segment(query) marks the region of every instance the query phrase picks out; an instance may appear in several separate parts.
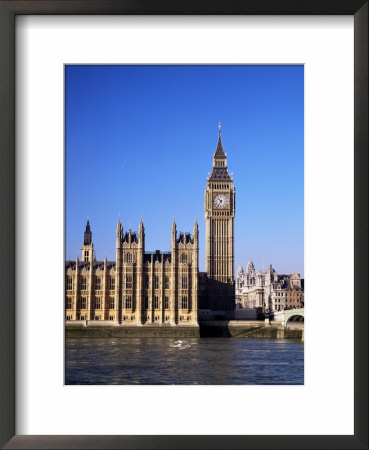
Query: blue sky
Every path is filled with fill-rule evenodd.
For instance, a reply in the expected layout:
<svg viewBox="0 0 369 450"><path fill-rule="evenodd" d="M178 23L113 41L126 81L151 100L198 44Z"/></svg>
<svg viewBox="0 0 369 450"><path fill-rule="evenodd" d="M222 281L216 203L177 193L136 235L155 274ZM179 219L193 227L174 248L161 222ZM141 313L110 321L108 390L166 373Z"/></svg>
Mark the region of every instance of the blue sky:
<svg viewBox="0 0 369 450"><path fill-rule="evenodd" d="M86 221L89 216L97 259L102 260L106 254L109 260L115 260L115 231L119 213L125 229L138 230L139 217L143 218L146 234L146 250L170 251L171 224L174 216L179 230L191 231L196 217L199 223L200 243L200 270L205 270L205 241L204 190L217 142L218 122L222 122L222 143L228 157L229 172L233 172L236 192L235 243L235 270L252 258L257 269L266 269L270 263L279 273L304 272L304 74L302 66L66 66L65 87L66 161L66 257L75 258L80 253Z"/></svg>

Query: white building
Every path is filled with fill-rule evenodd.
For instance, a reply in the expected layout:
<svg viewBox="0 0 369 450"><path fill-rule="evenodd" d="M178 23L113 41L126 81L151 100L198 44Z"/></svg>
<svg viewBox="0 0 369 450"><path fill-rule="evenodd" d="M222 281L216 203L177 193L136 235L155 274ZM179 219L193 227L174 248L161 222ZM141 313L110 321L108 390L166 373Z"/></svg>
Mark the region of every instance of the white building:
<svg viewBox="0 0 369 450"><path fill-rule="evenodd" d="M241 265L238 269L236 277L236 308L259 308L261 312L272 312L287 309L299 308L304 306L304 281L298 272L288 275L278 274L273 268L271 264L266 272L256 271L253 262L249 259L245 272Z"/></svg>

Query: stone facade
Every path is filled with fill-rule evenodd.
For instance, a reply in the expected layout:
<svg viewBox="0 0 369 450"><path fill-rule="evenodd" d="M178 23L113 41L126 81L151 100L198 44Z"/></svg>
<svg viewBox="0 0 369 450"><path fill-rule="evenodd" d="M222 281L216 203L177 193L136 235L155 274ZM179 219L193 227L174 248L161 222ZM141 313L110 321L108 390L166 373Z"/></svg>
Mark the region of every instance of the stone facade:
<svg viewBox="0 0 369 450"><path fill-rule="evenodd" d="M261 312L271 312L304 307L304 281L297 272L289 275L282 275L277 273L270 264L267 272L255 271L254 265L250 259L245 272L241 266L238 269L236 279L236 300L237 308L259 308Z"/></svg>
<svg viewBox="0 0 369 450"><path fill-rule="evenodd" d="M130 231L123 233L123 227L119 218L116 233L116 261L96 261L93 248L92 235L89 222L87 224L82 247L82 261L66 261L65 269L66 303L66 321L103 321L123 325L170 325L197 326L198 294L198 226L196 221L192 233L177 233L176 224L172 223L171 244L171 251L166 253L158 251L151 253L145 252L145 232L142 220L140 221L138 233Z"/></svg>

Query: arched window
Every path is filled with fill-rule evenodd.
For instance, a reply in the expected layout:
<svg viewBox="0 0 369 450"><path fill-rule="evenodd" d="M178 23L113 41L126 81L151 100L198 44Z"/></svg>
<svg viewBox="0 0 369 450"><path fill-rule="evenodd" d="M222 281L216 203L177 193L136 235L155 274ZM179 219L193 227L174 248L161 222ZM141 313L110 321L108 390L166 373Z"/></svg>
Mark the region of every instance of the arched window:
<svg viewBox="0 0 369 450"><path fill-rule="evenodd" d="M159 298L158 296L154 296L154 308L157 309L159 308Z"/></svg>
<svg viewBox="0 0 369 450"><path fill-rule="evenodd" d="M159 278L158 276L154 276L154 289L159 289Z"/></svg>
<svg viewBox="0 0 369 450"><path fill-rule="evenodd" d="M126 275L125 280L125 289L132 289L132 276L130 275Z"/></svg>
<svg viewBox="0 0 369 450"><path fill-rule="evenodd" d="M101 309L101 297L96 297L95 302L95 309Z"/></svg>
<svg viewBox="0 0 369 450"><path fill-rule="evenodd" d="M114 277L110 277L110 290L115 290L115 279Z"/></svg>
<svg viewBox="0 0 369 450"><path fill-rule="evenodd" d="M127 253L126 260L127 263L132 263L132 255L131 253Z"/></svg>
<svg viewBox="0 0 369 450"><path fill-rule="evenodd" d="M187 296L183 296L181 297L181 301L180 303L181 309L187 309L188 307L188 300Z"/></svg>
<svg viewBox="0 0 369 450"><path fill-rule="evenodd" d="M171 288L170 287L170 283L169 276L165 276L165 284L164 288L167 289Z"/></svg>
<svg viewBox="0 0 369 450"><path fill-rule="evenodd" d="M72 277L67 277L67 290L72 290L73 288L73 281Z"/></svg>
<svg viewBox="0 0 369 450"><path fill-rule="evenodd" d="M87 281L86 277L82 277L80 283L81 281L81 290L86 290L87 288Z"/></svg>
<svg viewBox="0 0 369 450"><path fill-rule="evenodd" d="M183 253L185 254L182 254L182 263L187 263L187 254Z"/></svg>
<svg viewBox="0 0 369 450"><path fill-rule="evenodd" d="M188 277L186 276L182 276L181 281L181 289L188 289Z"/></svg>
<svg viewBox="0 0 369 450"><path fill-rule="evenodd" d="M81 297L80 304L81 309L86 309L87 303L87 297Z"/></svg>
<svg viewBox="0 0 369 450"><path fill-rule="evenodd" d="M131 297L130 295L125 297L125 308L127 309L131 309L132 307L132 295Z"/></svg>

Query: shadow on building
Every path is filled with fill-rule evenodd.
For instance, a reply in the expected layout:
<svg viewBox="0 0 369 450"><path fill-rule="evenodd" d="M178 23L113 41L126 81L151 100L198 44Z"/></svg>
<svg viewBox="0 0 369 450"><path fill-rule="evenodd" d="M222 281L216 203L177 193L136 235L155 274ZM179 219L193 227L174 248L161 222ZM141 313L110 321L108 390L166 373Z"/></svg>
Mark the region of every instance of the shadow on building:
<svg viewBox="0 0 369 450"><path fill-rule="evenodd" d="M199 275L199 321L213 320L222 321L227 321L235 319L235 287L234 283L225 283L208 278L206 272L200 272Z"/></svg>

